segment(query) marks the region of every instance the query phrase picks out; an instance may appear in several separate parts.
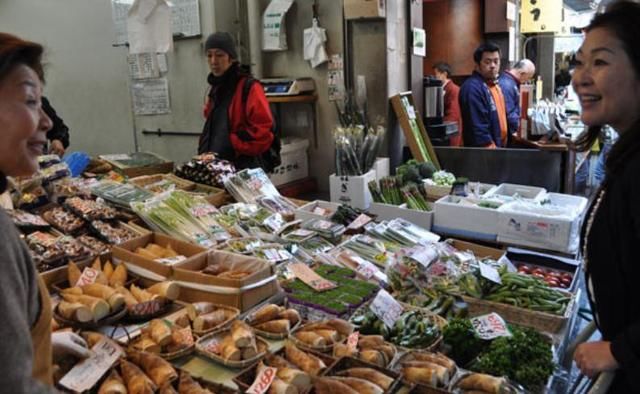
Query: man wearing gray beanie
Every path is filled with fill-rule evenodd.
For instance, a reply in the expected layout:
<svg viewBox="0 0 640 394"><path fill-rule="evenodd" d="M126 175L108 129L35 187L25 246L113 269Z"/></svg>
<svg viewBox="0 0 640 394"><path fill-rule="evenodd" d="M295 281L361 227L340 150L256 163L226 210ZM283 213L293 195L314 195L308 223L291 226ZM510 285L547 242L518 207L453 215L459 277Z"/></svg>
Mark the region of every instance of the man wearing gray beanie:
<svg viewBox="0 0 640 394"><path fill-rule="evenodd" d="M226 32L216 32L208 37L203 45L210 70L207 80L210 85L204 109L205 122L199 143L198 154L213 152L220 158L233 162L237 169L262 167L266 172L271 172L279 163L279 142L272 131L273 119L262 85L240 66L233 36Z"/></svg>

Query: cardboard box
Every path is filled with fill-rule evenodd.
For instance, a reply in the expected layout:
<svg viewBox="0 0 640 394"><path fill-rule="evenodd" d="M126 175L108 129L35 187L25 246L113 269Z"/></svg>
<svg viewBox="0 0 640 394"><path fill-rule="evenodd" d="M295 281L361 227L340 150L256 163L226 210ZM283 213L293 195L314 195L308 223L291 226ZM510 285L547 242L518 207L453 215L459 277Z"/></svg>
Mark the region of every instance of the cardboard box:
<svg viewBox="0 0 640 394"><path fill-rule="evenodd" d="M301 220L318 219L329 220L331 216L335 213L340 205L339 203L323 201L321 200L315 200L315 201L307 203L303 205L295 211L295 220ZM320 208L328 210L332 212L330 216L324 216L313 212L316 208Z"/></svg>
<svg viewBox="0 0 640 394"><path fill-rule="evenodd" d="M172 277L173 271L173 266L142 257L133 252L139 247L144 247L150 243L155 243L165 248L169 244L178 255L186 256L187 260L205 255L206 249L202 247L189 243L158 233L150 233L113 247L112 252L113 258L115 263L123 262L127 264L127 268L139 277L152 281L161 281Z"/></svg>
<svg viewBox="0 0 640 394"><path fill-rule="evenodd" d="M485 208L474 205L464 205L459 202L466 198L462 197L448 195L435 202L434 207L434 214L433 231L437 233L442 233L459 237L493 242L496 240L498 231L498 209Z"/></svg>
<svg viewBox="0 0 640 394"><path fill-rule="evenodd" d="M180 300L187 302L209 301L214 303L236 307L242 311L246 311L263 300L277 293L279 288L273 265L264 260L255 257L241 255L223 251L211 251L174 265L173 279L179 283L181 287ZM217 264L237 270L249 269L253 273L240 280L220 278L199 272L211 264Z"/></svg>
<svg viewBox="0 0 640 394"><path fill-rule="evenodd" d="M405 204L398 206L387 204L372 202L368 210L371 213L377 215L377 220L391 220L397 218L401 218L406 220L427 230L431 229L433 223L434 211L421 211L407 208Z"/></svg>
<svg viewBox="0 0 640 394"><path fill-rule="evenodd" d="M489 258L493 259L497 261L505 255L506 251L477 244L471 242L463 241L455 239L447 239L447 242L451 244L455 248L461 251L472 251L476 258Z"/></svg>
<svg viewBox="0 0 640 394"><path fill-rule="evenodd" d="M386 4L385 0L344 0L344 11L345 19L376 18L384 18L386 15Z"/></svg>
<svg viewBox="0 0 640 394"><path fill-rule="evenodd" d="M517 201L506 204L500 209L497 225L497 238L499 242L521 245L566 253L574 253L578 250L580 232L583 215L587 205L587 199L583 197L554 193L547 193L550 205L543 205L540 209L549 209L549 214L530 212L523 209L523 204ZM558 207L554 211L553 207ZM561 210L565 214L560 214Z"/></svg>
<svg viewBox="0 0 640 394"><path fill-rule="evenodd" d="M291 138L282 140L281 159L282 161L280 166L274 168L273 173L268 175L274 185L278 186L308 177L309 173L308 155L307 150L310 142L306 139L296 138Z"/></svg>
<svg viewBox="0 0 640 394"><path fill-rule="evenodd" d="M351 206L355 208L367 209L372 202L372 198L368 186L368 182L377 180L375 170L371 170L365 174L360 176L338 176L335 174L330 175L330 194L332 202L343 203Z"/></svg>

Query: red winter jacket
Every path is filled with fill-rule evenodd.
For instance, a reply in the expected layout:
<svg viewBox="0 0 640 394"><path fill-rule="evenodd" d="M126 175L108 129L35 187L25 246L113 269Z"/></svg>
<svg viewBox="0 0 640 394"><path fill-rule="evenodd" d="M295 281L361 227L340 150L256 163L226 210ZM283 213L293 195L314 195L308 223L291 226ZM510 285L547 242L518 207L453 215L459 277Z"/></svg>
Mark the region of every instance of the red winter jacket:
<svg viewBox="0 0 640 394"><path fill-rule="evenodd" d="M229 106L228 113L230 128L230 141L234 149L237 156L258 156L265 152L270 148L274 138L272 130L273 124L273 120L270 108L262 86L258 81L254 81L249 91L246 104L242 104L242 92L246 76L238 80L234 95ZM206 120L212 108L211 99L208 96L203 112Z"/></svg>

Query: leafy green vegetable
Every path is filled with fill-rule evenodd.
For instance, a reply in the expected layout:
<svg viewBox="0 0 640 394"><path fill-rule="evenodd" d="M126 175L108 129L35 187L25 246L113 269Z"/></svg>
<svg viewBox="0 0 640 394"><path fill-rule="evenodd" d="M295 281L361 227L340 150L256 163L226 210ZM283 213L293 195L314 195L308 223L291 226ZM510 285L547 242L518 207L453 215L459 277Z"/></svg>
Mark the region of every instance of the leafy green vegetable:
<svg viewBox="0 0 640 394"><path fill-rule="evenodd" d="M482 351L488 347L489 342L481 339L476 335L470 320L466 319L452 319L445 328L443 333L444 337L444 343L452 348L449 355L458 365L465 366L479 355Z"/></svg>
<svg viewBox="0 0 640 394"><path fill-rule="evenodd" d="M536 331L530 328L512 327L510 329L512 333L512 337L501 337L493 340L486 351L481 354L471 365L470 369L496 376L506 376L530 390L543 387L554 370L553 356L548 339Z"/></svg>

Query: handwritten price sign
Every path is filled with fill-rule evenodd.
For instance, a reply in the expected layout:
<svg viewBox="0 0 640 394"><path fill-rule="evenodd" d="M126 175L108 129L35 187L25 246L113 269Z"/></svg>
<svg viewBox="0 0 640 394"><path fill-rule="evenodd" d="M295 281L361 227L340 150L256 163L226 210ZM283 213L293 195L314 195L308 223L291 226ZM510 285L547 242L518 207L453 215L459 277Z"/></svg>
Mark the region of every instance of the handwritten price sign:
<svg viewBox="0 0 640 394"><path fill-rule="evenodd" d="M278 369L270 367L266 367L260 371L260 372L253 383L245 393L252 394L263 394L268 390L276 376L277 370Z"/></svg>
<svg viewBox="0 0 640 394"><path fill-rule="evenodd" d="M160 300L154 300L150 301L144 302L131 306L129 309L129 313L135 316L145 316L154 314L159 312L164 305L164 301Z"/></svg>
<svg viewBox="0 0 640 394"><path fill-rule="evenodd" d="M357 349L357 347L359 339L359 333L357 330L348 336L347 341L347 345L348 349L352 352L355 352Z"/></svg>
<svg viewBox="0 0 640 394"><path fill-rule="evenodd" d="M100 272L94 269L87 267L83 270L83 272L77 283L76 282L75 286L80 287L91 284L95 283L98 277Z"/></svg>
<svg viewBox="0 0 640 394"><path fill-rule="evenodd" d="M385 289L381 289L370 305L370 309L376 316L382 320L387 327L392 328L403 312L403 308Z"/></svg>
<svg viewBox="0 0 640 394"><path fill-rule="evenodd" d="M511 334L505 322L499 314L495 313L491 313L491 314L479 316L470 320L476 333L482 339L489 340L503 336L509 337Z"/></svg>
<svg viewBox="0 0 640 394"><path fill-rule="evenodd" d="M307 266L301 263L294 264L290 264L289 268L297 278L317 291L323 291L335 288L336 286L335 284L321 277Z"/></svg>
<svg viewBox="0 0 640 394"><path fill-rule="evenodd" d="M78 363L60 380L59 384L75 392L84 392L94 386L100 379L114 364L123 354L122 349L116 344L108 338L102 338L92 349L92 355Z"/></svg>

